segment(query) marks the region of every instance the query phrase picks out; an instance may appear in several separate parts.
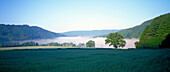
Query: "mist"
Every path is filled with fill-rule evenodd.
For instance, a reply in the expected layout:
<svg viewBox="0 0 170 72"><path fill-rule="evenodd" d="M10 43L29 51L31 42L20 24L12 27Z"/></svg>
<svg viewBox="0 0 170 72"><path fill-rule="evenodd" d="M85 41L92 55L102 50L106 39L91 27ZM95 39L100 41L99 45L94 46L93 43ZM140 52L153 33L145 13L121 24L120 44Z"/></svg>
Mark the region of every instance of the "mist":
<svg viewBox="0 0 170 72"><path fill-rule="evenodd" d="M29 42L31 41L36 42L40 44L46 44L52 42L63 43L67 43L65 42L70 43L71 42L77 45L80 43L85 43L86 45L86 41L87 43L90 39L91 40L95 41L95 47L100 48L113 48L113 46L109 46L108 44L105 44L105 40L106 38L99 37L95 38L91 37L83 37L77 36L79 37L59 37L52 39L44 39L30 40L20 41L20 43ZM123 49L131 48L135 48L134 42L135 43L137 41L139 41L139 39L131 38L133 39L124 39L126 42L125 48L124 46Z"/></svg>

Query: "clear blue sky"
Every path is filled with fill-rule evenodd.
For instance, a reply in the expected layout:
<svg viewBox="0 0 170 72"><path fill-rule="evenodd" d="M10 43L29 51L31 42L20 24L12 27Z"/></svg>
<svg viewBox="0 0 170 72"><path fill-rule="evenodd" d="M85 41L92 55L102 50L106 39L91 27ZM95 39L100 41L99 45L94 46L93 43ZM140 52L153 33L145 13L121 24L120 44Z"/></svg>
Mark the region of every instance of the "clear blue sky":
<svg viewBox="0 0 170 72"><path fill-rule="evenodd" d="M0 23L15 24L27 24L33 26L39 26L45 29L56 32L60 32L78 30L92 30L111 29L123 29L135 26L140 24L145 21L153 18L163 14L168 13L170 12L170 0L0 0Z"/></svg>

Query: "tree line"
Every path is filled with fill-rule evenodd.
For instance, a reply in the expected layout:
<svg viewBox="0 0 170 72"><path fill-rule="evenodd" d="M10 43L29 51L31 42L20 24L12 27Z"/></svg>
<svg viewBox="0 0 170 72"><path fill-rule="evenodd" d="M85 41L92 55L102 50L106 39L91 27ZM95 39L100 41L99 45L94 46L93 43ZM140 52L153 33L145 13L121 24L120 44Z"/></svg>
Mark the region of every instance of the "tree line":
<svg viewBox="0 0 170 72"><path fill-rule="evenodd" d="M70 43L57 43L57 42L51 42L51 43L47 43L47 44L40 44L36 42L31 41L31 42L25 42L21 44L19 42L7 42L2 44L2 43L0 43L0 49L1 47L19 47L19 46L64 46L64 47L85 47L86 45L84 43L80 43L77 45L71 42ZM88 46L88 45L87 46ZM89 46L90 47L90 46Z"/></svg>
<svg viewBox="0 0 170 72"><path fill-rule="evenodd" d="M21 44L18 42L7 42L2 44L1 42L0 47L13 47L26 46L38 46L40 45L36 42L31 42L33 41L29 42L25 42Z"/></svg>

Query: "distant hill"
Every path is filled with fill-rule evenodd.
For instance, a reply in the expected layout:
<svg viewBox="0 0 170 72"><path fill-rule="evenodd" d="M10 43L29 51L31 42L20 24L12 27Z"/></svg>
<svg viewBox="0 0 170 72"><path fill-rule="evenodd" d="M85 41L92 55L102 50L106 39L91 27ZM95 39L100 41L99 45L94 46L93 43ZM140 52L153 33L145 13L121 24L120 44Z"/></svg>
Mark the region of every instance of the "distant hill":
<svg viewBox="0 0 170 72"><path fill-rule="evenodd" d="M17 41L26 40L41 39L45 39L57 37L64 36L64 35L57 33L52 32L36 26L20 25L10 25L0 24L0 42L11 41Z"/></svg>
<svg viewBox="0 0 170 72"><path fill-rule="evenodd" d="M131 28L125 29L124 29L117 32L121 34L125 37L123 38L139 38L139 37L144 29L145 29L146 26L151 24L152 20L149 20L142 23L142 24ZM109 34L104 34L100 36L96 36L99 37L105 37Z"/></svg>
<svg viewBox="0 0 170 72"><path fill-rule="evenodd" d="M170 35L170 13L167 14L163 15L162 15L158 17L155 18L149 26L147 26L140 36L140 40L139 38L140 41L135 43L137 48L159 48L160 45L161 47L163 40L165 40L168 35L169 33Z"/></svg>
<svg viewBox="0 0 170 72"><path fill-rule="evenodd" d="M72 31L61 33L64 35L73 37L76 36L90 36L91 37L100 35L107 34L119 31L120 30L93 30L89 31Z"/></svg>
<svg viewBox="0 0 170 72"><path fill-rule="evenodd" d="M139 37L143 31L146 27L146 26L151 24L152 20L149 20L142 23L142 24L131 28L125 29L117 32L121 34L126 38L139 38Z"/></svg>

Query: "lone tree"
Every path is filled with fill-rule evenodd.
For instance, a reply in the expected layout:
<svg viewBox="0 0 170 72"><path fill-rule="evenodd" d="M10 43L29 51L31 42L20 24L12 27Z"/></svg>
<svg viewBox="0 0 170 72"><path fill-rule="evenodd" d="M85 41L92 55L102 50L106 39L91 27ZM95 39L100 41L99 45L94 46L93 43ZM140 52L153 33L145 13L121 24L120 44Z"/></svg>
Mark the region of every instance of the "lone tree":
<svg viewBox="0 0 170 72"><path fill-rule="evenodd" d="M95 47L95 42L91 40L86 43L86 47Z"/></svg>
<svg viewBox="0 0 170 72"><path fill-rule="evenodd" d="M105 44L109 44L109 46L113 45L113 48L114 46L117 50L118 47L122 47L123 48L125 46L126 42L124 39L123 41L124 37L122 35L116 32L117 33L111 33L108 35L106 41L105 39Z"/></svg>

